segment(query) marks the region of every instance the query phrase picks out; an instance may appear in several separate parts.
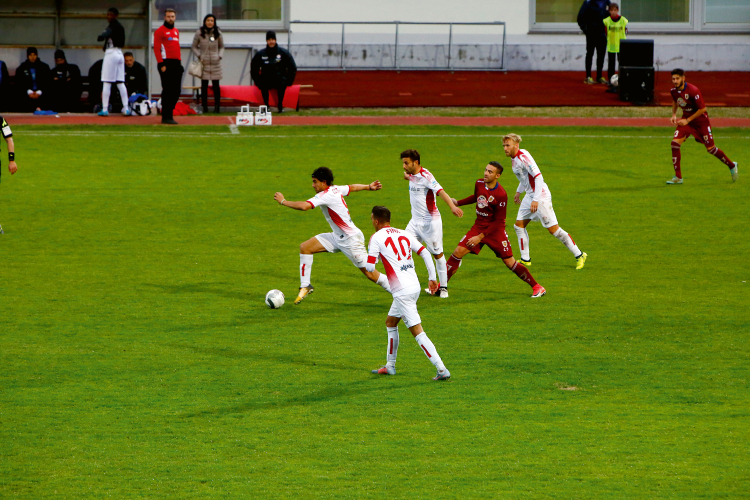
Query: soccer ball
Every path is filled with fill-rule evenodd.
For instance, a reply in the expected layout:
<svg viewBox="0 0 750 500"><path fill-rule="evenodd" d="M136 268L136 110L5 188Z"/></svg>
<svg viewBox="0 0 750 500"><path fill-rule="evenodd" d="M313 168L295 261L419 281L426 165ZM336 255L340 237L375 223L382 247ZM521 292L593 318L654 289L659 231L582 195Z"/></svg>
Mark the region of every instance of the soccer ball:
<svg viewBox="0 0 750 500"><path fill-rule="evenodd" d="M285 302L285 298L283 293L280 290L274 289L268 292L265 297L265 302L268 307L272 309L277 309L283 306Z"/></svg>
<svg viewBox="0 0 750 500"><path fill-rule="evenodd" d="M612 76L610 82L612 86L618 86L618 83L619 79L617 74L616 74Z"/></svg>

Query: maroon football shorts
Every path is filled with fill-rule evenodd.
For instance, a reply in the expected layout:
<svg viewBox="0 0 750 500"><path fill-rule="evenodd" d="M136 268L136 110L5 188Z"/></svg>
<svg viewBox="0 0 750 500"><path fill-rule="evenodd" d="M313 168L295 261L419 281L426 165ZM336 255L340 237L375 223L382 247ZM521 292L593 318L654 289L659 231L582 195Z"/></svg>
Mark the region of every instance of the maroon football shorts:
<svg viewBox="0 0 750 500"><path fill-rule="evenodd" d="M465 248L474 254L479 254L482 248L486 245L495 253L498 258L504 259L511 258L513 254L511 245L504 227L498 229L485 236L485 237L477 246L470 248L466 247L466 242L471 238L485 231L478 230L476 226L472 226L468 233L461 239L458 245Z"/></svg>
<svg viewBox="0 0 750 500"><path fill-rule="evenodd" d="M686 138L692 135L697 141L703 144L708 148L714 147L714 142L711 130L710 122L701 120L696 120L684 126L678 126L674 134L674 138Z"/></svg>

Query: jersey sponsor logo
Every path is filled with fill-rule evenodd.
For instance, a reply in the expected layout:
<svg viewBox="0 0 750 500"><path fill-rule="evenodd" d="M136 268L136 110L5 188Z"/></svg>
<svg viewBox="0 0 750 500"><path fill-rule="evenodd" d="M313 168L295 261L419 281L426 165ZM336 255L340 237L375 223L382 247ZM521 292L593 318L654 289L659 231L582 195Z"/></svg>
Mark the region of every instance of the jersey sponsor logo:
<svg viewBox="0 0 750 500"><path fill-rule="evenodd" d="M681 97L680 96L677 100L677 102L680 107L684 107L687 104L686 101Z"/></svg>
<svg viewBox="0 0 750 500"><path fill-rule="evenodd" d="M486 213L482 212L481 212L478 210L476 210L477 215L483 216L485 217L489 217L490 215Z"/></svg>
<svg viewBox="0 0 750 500"><path fill-rule="evenodd" d="M406 272L409 269L414 269L414 265L412 263L408 263L401 266L400 269L402 272Z"/></svg>
<svg viewBox="0 0 750 500"><path fill-rule="evenodd" d="M484 208L488 206L488 204L487 200L484 195L480 195L477 200L477 207L480 208Z"/></svg>

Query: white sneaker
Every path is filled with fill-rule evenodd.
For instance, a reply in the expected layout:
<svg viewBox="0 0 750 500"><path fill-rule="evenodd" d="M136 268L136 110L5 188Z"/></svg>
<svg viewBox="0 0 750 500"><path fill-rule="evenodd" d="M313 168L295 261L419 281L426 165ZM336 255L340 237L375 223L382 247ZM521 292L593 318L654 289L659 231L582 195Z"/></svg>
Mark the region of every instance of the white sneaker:
<svg viewBox="0 0 750 500"><path fill-rule="evenodd" d="M732 162L734 163L734 167L731 169L730 170L732 181L732 182L736 182L738 178L738 163L736 162Z"/></svg>
<svg viewBox="0 0 750 500"><path fill-rule="evenodd" d="M670 180L666 181L666 184L671 185L679 185L683 184L683 179L675 176Z"/></svg>
<svg viewBox="0 0 750 500"><path fill-rule="evenodd" d="M439 297L444 299L449 297L447 287L440 287L436 293L435 296Z"/></svg>

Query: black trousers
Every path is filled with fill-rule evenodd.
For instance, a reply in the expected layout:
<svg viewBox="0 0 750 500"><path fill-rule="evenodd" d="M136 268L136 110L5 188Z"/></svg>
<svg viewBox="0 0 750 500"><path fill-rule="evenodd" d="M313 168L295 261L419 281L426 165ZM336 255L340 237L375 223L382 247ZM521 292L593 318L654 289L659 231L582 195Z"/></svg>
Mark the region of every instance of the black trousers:
<svg viewBox="0 0 750 500"><path fill-rule="evenodd" d="M612 82L611 81L612 77L615 73L615 63L618 62L619 64L619 53L608 52L608 81Z"/></svg>
<svg viewBox="0 0 750 500"><path fill-rule="evenodd" d="M161 66L166 67L164 72L159 67L159 73L162 85L162 119L167 120L173 118L173 111L181 93L182 77L184 70L179 59L165 59Z"/></svg>
<svg viewBox="0 0 750 500"><path fill-rule="evenodd" d="M585 61L586 67L586 76L591 78L592 70L592 66L594 51L596 51L597 59L597 79L602 78L603 64L606 50L607 40L603 33L597 33L593 35L587 34L586 37L586 57Z"/></svg>
<svg viewBox="0 0 750 500"><path fill-rule="evenodd" d="M278 86L278 87L261 88L261 92L265 105L268 106L269 100L269 89L274 88L277 90L278 102L278 108L281 113L283 106L283 100L287 86Z"/></svg>
<svg viewBox="0 0 750 500"><path fill-rule="evenodd" d="M220 101L221 97L220 82L219 80L211 80L213 90L215 105L214 107L216 112L219 112L220 108ZM201 80L201 95L203 111L207 113L208 105L208 92L209 80Z"/></svg>

